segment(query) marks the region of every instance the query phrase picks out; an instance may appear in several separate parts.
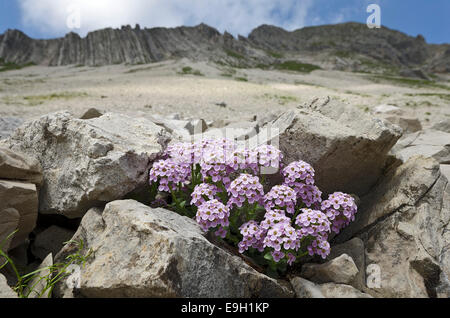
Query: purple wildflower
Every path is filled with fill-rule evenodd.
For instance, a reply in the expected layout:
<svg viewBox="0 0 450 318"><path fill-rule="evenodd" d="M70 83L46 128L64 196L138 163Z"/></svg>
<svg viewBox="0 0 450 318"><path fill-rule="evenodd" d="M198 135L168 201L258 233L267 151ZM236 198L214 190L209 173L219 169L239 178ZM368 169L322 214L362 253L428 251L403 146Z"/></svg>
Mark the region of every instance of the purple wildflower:
<svg viewBox="0 0 450 318"><path fill-rule="evenodd" d="M282 185L277 185L272 188L264 197L264 203L266 210L270 210L276 207L279 208L286 208L286 212L293 214L295 211L296 198L296 194L294 190L288 186Z"/></svg>
<svg viewBox="0 0 450 318"><path fill-rule="evenodd" d="M328 200L322 201L322 209L327 216L332 222L332 229L337 235L342 228L346 227L349 223L355 219L355 215L357 212L357 207L354 198L347 194L340 192L335 192L329 196Z"/></svg>
<svg viewBox="0 0 450 318"><path fill-rule="evenodd" d="M229 223L229 209L224 205L220 202L215 199L205 202L199 206L197 211L196 218L197 223L201 226L204 231L207 231L212 228L215 228L220 225L223 227L228 227Z"/></svg>
<svg viewBox="0 0 450 318"><path fill-rule="evenodd" d="M164 192L169 192L175 189L179 184L183 185L188 184L191 172L190 165L175 162L173 159L168 159L164 160L160 160L154 163L150 171L150 183L156 182L159 180L160 184L158 190Z"/></svg>
<svg viewBox="0 0 450 318"><path fill-rule="evenodd" d="M242 207L242 204L246 201L250 204L260 202L264 194L263 187L259 181L259 177L246 174L242 174L231 183L227 190L230 197L227 205L231 208L235 205L238 207Z"/></svg>
<svg viewBox="0 0 450 318"><path fill-rule="evenodd" d="M327 237L323 236L317 236L308 247L308 252L310 256L317 255L321 256L324 259L329 255L330 251L330 245L328 241L327 242Z"/></svg>
<svg viewBox="0 0 450 318"><path fill-rule="evenodd" d="M261 252L265 249L262 242L265 236L266 232L263 228L259 226L257 222L252 220L242 225L239 229L243 237L242 241L238 245L240 253L244 253L248 248L252 247L259 250Z"/></svg>
<svg viewBox="0 0 450 318"><path fill-rule="evenodd" d="M302 237L307 236L312 236L316 237L321 236L327 236L330 231L331 222L330 222L325 214L320 211L316 210L308 209L301 209L302 214L301 212L297 217L294 223L300 227L299 233L300 233Z"/></svg>
<svg viewBox="0 0 450 318"><path fill-rule="evenodd" d="M193 194L192 192L191 197L191 204L197 206L197 207L204 203L206 201L205 197L207 200L211 200L215 199L216 194L221 191L214 185L205 183L203 183L198 185L194 188Z"/></svg>

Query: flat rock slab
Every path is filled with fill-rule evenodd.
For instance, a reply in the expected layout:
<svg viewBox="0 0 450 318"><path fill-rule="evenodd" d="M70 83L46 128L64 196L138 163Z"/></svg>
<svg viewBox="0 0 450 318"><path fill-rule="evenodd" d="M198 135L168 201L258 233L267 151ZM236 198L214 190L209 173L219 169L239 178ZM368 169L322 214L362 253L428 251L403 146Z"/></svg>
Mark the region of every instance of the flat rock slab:
<svg viewBox="0 0 450 318"><path fill-rule="evenodd" d="M36 185L24 182L0 180L0 213L1 221L4 217L10 220L13 218L17 218L15 211L19 214L18 219L18 223L16 227L12 228L13 223L7 222L10 226L5 226L5 223L2 225L6 227L0 233L0 237L6 237L11 234L14 230L18 230L14 235L8 247L11 249L19 245L27 238L29 234L34 228L36 224L38 212L38 197Z"/></svg>
<svg viewBox="0 0 450 318"><path fill-rule="evenodd" d="M426 130L407 135L401 139L399 141L391 151L393 155L405 162L410 158L417 155L421 155L427 157L432 157L442 164L450 164L450 133L442 131L435 130Z"/></svg>
<svg viewBox="0 0 450 318"><path fill-rule="evenodd" d="M148 180L148 172L153 159L161 152L162 146L158 142L165 133L163 128L146 119L128 117L121 114L108 113L100 117L86 120L75 118L68 112L57 112L26 123L6 140L2 141L2 146L37 157L43 169L44 182L40 190L39 212L43 214L58 214L71 218L77 218L83 216L90 207L121 198L128 193L145 184Z"/></svg>
<svg viewBox="0 0 450 318"><path fill-rule="evenodd" d="M270 125L274 129L270 138L271 142L279 145L285 156L286 163L298 160L303 160L311 164L316 172L316 182L320 189L325 192L341 191L361 195L367 193L382 174L387 158L388 152L401 136L401 130L396 126L372 117L353 107L333 101L329 101L309 107L304 107L294 111L284 113Z"/></svg>
<svg viewBox="0 0 450 318"><path fill-rule="evenodd" d="M209 242L195 221L164 209L153 209L131 199L108 203L102 213L99 209L91 209L84 217L80 227L73 239L76 240L83 239L87 249L96 251L81 271L79 286L74 292L74 296L87 297L244 297L293 297L293 292L288 282L278 281L261 274L248 265L241 257L231 254ZM57 289L58 296L67 296L71 294L68 290L69 287L63 281ZM70 246L66 246L57 257L56 261L61 260L72 251Z"/></svg>

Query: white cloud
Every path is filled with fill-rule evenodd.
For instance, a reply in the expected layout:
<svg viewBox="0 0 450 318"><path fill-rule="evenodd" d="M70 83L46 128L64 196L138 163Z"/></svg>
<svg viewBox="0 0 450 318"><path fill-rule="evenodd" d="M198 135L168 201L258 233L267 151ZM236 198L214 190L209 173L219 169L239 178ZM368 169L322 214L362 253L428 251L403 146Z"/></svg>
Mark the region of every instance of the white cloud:
<svg viewBox="0 0 450 318"><path fill-rule="evenodd" d="M138 23L143 27L153 27L157 26L172 27L183 25L195 25L203 22L217 28L221 31L227 30L231 33L246 35L254 28L262 24L273 24L289 29L299 28L305 26L308 12L313 4L313 0L19 0L22 16L22 22L25 27L34 28L47 35L60 35L70 31L66 22L70 13L68 10L75 5L79 6L81 14L81 29L71 30L84 35L90 31L106 27L118 27L128 24L133 25Z"/></svg>

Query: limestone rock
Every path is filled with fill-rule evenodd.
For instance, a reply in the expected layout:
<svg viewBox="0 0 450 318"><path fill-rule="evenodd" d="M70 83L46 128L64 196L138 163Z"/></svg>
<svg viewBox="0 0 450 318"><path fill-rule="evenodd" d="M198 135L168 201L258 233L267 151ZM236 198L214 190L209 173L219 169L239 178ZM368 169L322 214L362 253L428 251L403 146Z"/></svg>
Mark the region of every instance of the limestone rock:
<svg viewBox="0 0 450 318"><path fill-rule="evenodd" d="M43 168L44 181L40 191L40 201L39 212L43 214L59 214L71 218L81 217L92 206L120 198L139 187L145 185L148 180L148 172L152 162L162 150L162 145L158 143L165 135L164 129L145 119L139 118L133 118L120 114L109 113L97 118L86 120L77 119L67 112L56 112L25 124L6 140L2 141L3 145L13 150L36 156Z"/></svg>
<svg viewBox="0 0 450 318"><path fill-rule="evenodd" d="M7 149L9 148L0 147L0 179L7 179L24 181L38 185L42 184L42 169L40 163L34 158L18 152Z"/></svg>
<svg viewBox="0 0 450 318"><path fill-rule="evenodd" d="M6 138L18 127L23 124L23 119L16 117L0 117L0 140Z"/></svg>
<svg viewBox="0 0 450 318"><path fill-rule="evenodd" d="M450 164L441 164L440 167L441 173L448 179L446 180L450 180Z"/></svg>
<svg viewBox="0 0 450 318"><path fill-rule="evenodd" d="M4 251L8 251L9 249L12 237L10 236L18 227L20 220L20 213L16 209L12 208L7 208L0 211L0 239L1 249ZM0 262L2 262L2 258L0 258ZM8 239L6 238L11 237Z"/></svg>
<svg viewBox="0 0 450 318"><path fill-rule="evenodd" d="M375 107L374 106L373 112L376 114L388 114L392 115L393 114L400 115L403 113L401 109L395 105L383 104Z"/></svg>
<svg viewBox="0 0 450 318"><path fill-rule="evenodd" d="M400 137L400 130L395 126L373 118L353 107L332 101L323 103L317 110L306 108L284 113L271 125L273 132L269 139L275 144L279 141L280 149L284 152L286 162L291 162L297 160L303 160L311 164L316 169L316 182L321 190L325 192L341 191L358 195L365 194L371 188L381 175L387 159L388 152ZM278 133L275 129L279 129Z"/></svg>
<svg viewBox="0 0 450 318"><path fill-rule="evenodd" d="M301 276L312 281L319 284L331 282L338 283L347 284L353 281L358 273L358 269L355 264L352 258L346 254L343 254L323 264L319 264L309 263L302 265Z"/></svg>
<svg viewBox="0 0 450 318"><path fill-rule="evenodd" d="M300 277L294 277L290 279L291 283L295 292L297 298L325 298L325 297L321 291L319 286L315 284L312 282Z"/></svg>
<svg viewBox="0 0 450 318"><path fill-rule="evenodd" d="M94 255L81 270L80 286L74 293L81 297L292 297L293 293L289 285L261 274L252 268L238 256L232 255L209 242L195 221L164 209L153 209L132 200L108 202L102 214L99 209L92 209L85 215L79 228L73 239L83 239L87 249L94 249ZM58 295L68 295L67 287L63 281L57 289ZM57 261L72 252L69 247L65 247L57 257Z"/></svg>
<svg viewBox="0 0 450 318"><path fill-rule="evenodd" d="M95 108L91 108L84 112L84 114L79 118L82 119L91 119L100 117L104 114L102 112Z"/></svg>
<svg viewBox="0 0 450 318"><path fill-rule="evenodd" d="M326 284L321 285L321 291L325 298L373 298L372 296L366 293L364 293L351 286L343 284L328 283Z"/></svg>
<svg viewBox="0 0 450 318"><path fill-rule="evenodd" d="M371 282L365 291L377 297L435 297L444 290L449 290L448 278L450 274L450 189L447 178L440 173L439 165L433 158L413 157L399 167L393 167L367 197L363 197L361 206L354 223L344 230L335 240L339 241L355 235L360 236L365 242L365 260L368 273L367 282Z"/></svg>
<svg viewBox="0 0 450 318"><path fill-rule="evenodd" d="M8 247L11 249L19 245L27 238L29 234L35 227L38 213L38 196L35 184L16 181L12 181L0 180L0 213L3 221L4 216L8 223L2 224L5 226L0 233L0 237L6 237L13 232L9 232L13 227L17 219L17 212L19 216L17 227L18 231L14 235Z"/></svg>
<svg viewBox="0 0 450 318"><path fill-rule="evenodd" d="M354 262L358 270L358 272L354 279L347 283L359 290L363 290L365 286L365 253L364 242L360 238L356 237L352 239L341 244L333 245L331 249L330 253L327 257L327 260L331 260L344 254L346 254L350 256Z"/></svg>
<svg viewBox="0 0 450 318"><path fill-rule="evenodd" d="M206 123L203 119L198 119L196 120L192 120L187 123L184 127L189 133L190 135L199 134L203 133L204 132L208 129L208 125Z"/></svg>
<svg viewBox="0 0 450 318"><path fill-rule="evenodd" d="M384 118L393 124L394 124L402 128L403 132L406 133L413 133L422 130L422 126L420 122L417 118L407 117L391 116Z"/></svg>
<svg viewBox="0 0 450 318"><path fill-rule="evenodd" d="M75 232L55 225L52 226L37 234L35 240L31 246L31 250L33 254L40 259L44 259L49 253L55 255L62 249L64 245L63 243L68 242L72 237Z"/></svg>
<svg viewBox="0 0 450 318"><path fill-rule="evenodd" d="M295 291L297 298L373 298L371 295L364 293L357 289L351 286L343 284L329 283L319 285L305 279L298 277L293 277L290 281Z"/></svg>
<svg viewBox="0 0 450 318"><path fill-rule="evenodd" d="M0 299L5 298L18 298L18 295L8 286L6 278L1 273L0 275Z"/></svg>
<svg viewBox="0 0 450 318"><path fill-rule="evenodd" d="M39 271L29 283L27 287L24 292L30 298L51 298L51 289L47 289L47 281L44 277L48 276L51 273L49 267L53 265L53 256L51 253L46 256L42 262L36 270Z"/></svg>
<svg viewBox="0 0 450 318"><path fill-rule="evenodd" d="M431 129L440 131L450 133L450 119L445 119L441 121L432 126Z"/></svg>
<svg viewBox="0 0 450 318"><path fill-rule="evenodd" d="M401 139L399 141L391 151L393 155L405 162L406 161L413 156L418 155L435 158L441 164L450 164L450 133L436 130L425 130L408 135Z"/></svg>

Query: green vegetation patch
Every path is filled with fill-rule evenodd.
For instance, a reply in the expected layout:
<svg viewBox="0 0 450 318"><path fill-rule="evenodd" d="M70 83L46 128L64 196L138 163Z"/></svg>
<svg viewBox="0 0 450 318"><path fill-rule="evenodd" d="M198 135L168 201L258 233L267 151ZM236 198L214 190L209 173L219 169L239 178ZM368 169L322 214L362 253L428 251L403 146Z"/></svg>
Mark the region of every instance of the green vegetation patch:
<svg viewBox="0 0 450 318"><path fill-rule="evenodd" d="M0 60L0 72L4 72L12 70L19 70L23 68L35 65L33 62L31 62L24 64L20 65L13 62L5 62L5 61L2 57Z"/></svg>
<svg viewBox="0 0 450 318"><path fill-rule="evenodd" d="M236 77L234 78L236 81L247 82L248 82L248 79L245 77Z"/></svg>
<svg viewBox="0 0 450 318"><path fill-rule="evenodd" d="M279 59L283 58L285 56L281 53L272 51L266 51L266 53L270 56L274 58L278 58Z"/></svg>
<svg viewBox="0 0 450 318"><path fill-rule="evenodd" d="M265 93L262 97L262 98L271 100L275 100L281 105L285 105L285 104L298 102L298 98L294 96L290 95L282 95Z"/></svg>
<svg viewBox="0 0 450 318"><path fill-rule="evenodd" d="M183 75L190 75L201 76L205 76L198 70L196 70L189 66L187 66L182 68L181 72L177 73Z"/></svg>
<svg viewBox="0 0 450 318"><path fill-rule="evenodd" d="M375 75L367 77L371 80L376 83L381 83L379 82L385 81L402 86L412 87L437 88L448 90L450 90L450 87L443 84L440 84L434 81L428 80L410 78L381 75Z"/></svg>
<svg viewBox="0 0 450 318"><path fill-rule="evenodd" d="M36 95L26 96L22 98L27 102L29 106L34 106L43 104L45 101L49 101L57 99L63 99L67 100L69 99L83 97L87 97L88 95L87 93L83 92L63 92L59 93L55 93L46 95Z"/></svg>
<svg viewBox="0 0 450 318"><path fill-rule="evenodd" d="M296 62L298 61L286 61L282 63L275 65L275 68L281 70L293 71L296 72L309 73L315 70L321 69L319 66L311 64Z"/></svg>
<svg viewBox="0 0 450 318"><path fill-rule="evenodd" d="M243 59L245 58L244 56L240 54L235 51L226 49L225 52L228 56L239 59Z"/></svg>
<svg viewBox="0 0 450 318"><path fill-rule="evenodd" d="M433 97L437 97L444 100L450 101L450 94L446 94L432 93L415 93L413 94L404 94L407 96L416 96Z"/></svg>

